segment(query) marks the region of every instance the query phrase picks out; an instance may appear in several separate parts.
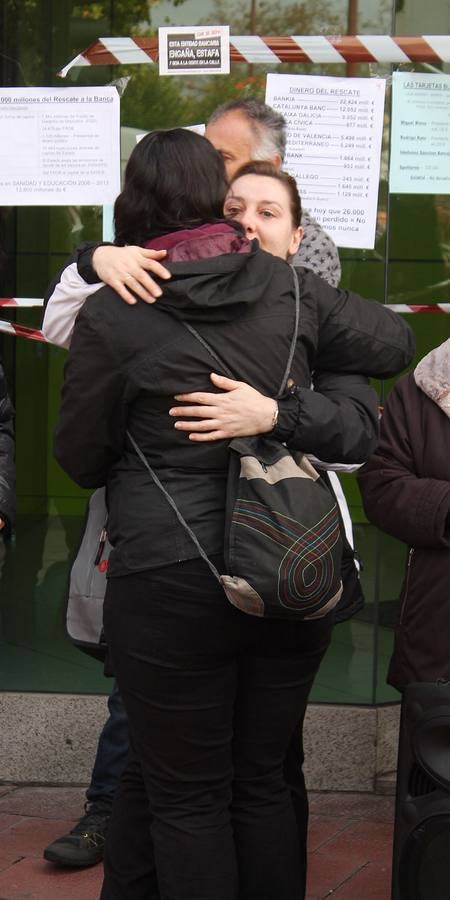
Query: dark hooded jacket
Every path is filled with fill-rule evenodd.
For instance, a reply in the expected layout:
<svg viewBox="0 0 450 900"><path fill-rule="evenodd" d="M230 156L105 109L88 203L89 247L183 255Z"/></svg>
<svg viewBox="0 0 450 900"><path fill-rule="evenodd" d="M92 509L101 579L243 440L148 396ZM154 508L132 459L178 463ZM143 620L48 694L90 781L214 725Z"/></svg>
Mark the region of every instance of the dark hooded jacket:
<svg viewBox="0 0 450 900"><path fill-rule="evenodd" d="M407 544L408 553L400 599L399 617L388 678L389 683L401 690L410 682L450 680L450 339L425 357L414 372L400 379L389 395L383 414L379 447L358 475L364 506L368 518L383 530Z"/></svg>
<svg viewBox="0 0 450 900"><path fill-rule="evenodd" d="M175 316L181 316L196 327L235 376L274 397L283 376L294 326L293 277L288 265L224 225L221 234L195 231L169 249L166 263L172 275L158 304L128 306L107 286L88 298L78 316L66 368L60 418L55 437L55 455L65 470L83 487L107 486L109 515L107 532L114 547L109 572L114 576L197 556L197 551L127 441L125 433L128 429L172 496L208 554L222 553L225 488L228 452L226 441L200 444L189 442L185 433L176 430L168 412L178 391L211 390L210 372L218 370L218 364ZM327 460L363 461L374 447L377 435L375 395L360 376L388 377L407 365L414 351L411 332L401 319L378 304L332 288L315 275L300 269L301 326L291 373L296 388L282 406L276 433L280 439ZM332 396L310 390L312 371L319 366ZM346 396L339 396L338 376L326 376L331 371L347 373Z"/></svg>
<svg viewBox="0 0 450 900"><path fill-rule="evenodd" d="M3 538L7 540L10 536L15 518L15 463L14 458L15 454L14 431L14 409L8 394L5 377L2 366L0 364L0 516L6 524L0 533Z"/></svg>

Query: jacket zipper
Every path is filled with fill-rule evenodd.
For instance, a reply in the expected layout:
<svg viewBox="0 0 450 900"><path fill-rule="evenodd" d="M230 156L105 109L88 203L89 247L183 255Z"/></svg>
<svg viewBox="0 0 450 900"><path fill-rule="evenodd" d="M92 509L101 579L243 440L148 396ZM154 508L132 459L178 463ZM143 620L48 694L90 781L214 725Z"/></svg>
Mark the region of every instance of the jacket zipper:
<svg viewBox="0 0 450 900"><path fill-rule="evenodd" d="M107 534L105 526L100 533L98 546L97 550L92 567L89 574L89 578L86 584L85 592L88 598L92 599L92 586L94 578L95 572L95 568L98 567L102 557L105 545L107 538Z"/></svg>
<svg viewBox="0 0 450 900"><path fill-rule="evenodd" d="M411 569L414 552L414 548L410 548L408 555L407 570L405 586L404 596L402 605L400 613L399 624L401 625L403 622L405 610L406 608L409 590L409 585Z"/></svg>
<svg viewBox="0 0 450 900"><path fill-rule="evenodd" d="M101 560L106 541L107 537L106 529L103 528L100 535L98 548L96 556L94 562L94 567L98 566Z"/></svg>

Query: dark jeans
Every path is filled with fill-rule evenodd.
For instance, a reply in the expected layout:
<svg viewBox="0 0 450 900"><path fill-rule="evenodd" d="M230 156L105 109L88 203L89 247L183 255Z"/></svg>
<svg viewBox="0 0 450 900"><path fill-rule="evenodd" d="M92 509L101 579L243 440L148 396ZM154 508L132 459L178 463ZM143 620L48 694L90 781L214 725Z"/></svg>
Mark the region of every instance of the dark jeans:
<svg viewBox="0 0 450 900"><path fill-rule="evenodd" d="M127 762L129 753L129 730L125 709L115 680L111 695L108 701L109 717L99 737L96 757L89 787L86 793L87 800L112 804ZM299 900L305 895L307 866L306 851L308 820L308 800L302 765L304 760L301 723L296 727L284 761L284 777L291 790L298 832L302 883ZM134 844L134 851L138 856L137 867L132 862L129 874L133 882L133 872L138 870L143 858L147 855L146 892L149 885L153 885L153 891L148 896L148 900L155 900L159 898L150 830L151 817L149 811L142 821L139 833L146 843L141 848ZM118 841L122 842L120 818L115 817L114 822ZM138 764L134 755L131 767L133 773ZM139 790L144 789L142 781L139 786Z"/></svg>
<svg viewBox="0 0 450 900"><path fill-rule="evenodd" d="M126 712L115 680L108 702L109 716L100 734L90 784L86 792L87 802L99 802L112 804L128 759L129 749L129 733ZM295 730L284 761L284 777L291 790L298 831L302 879L302 889L299 896L299 900L305 895L306 883L306 848L308 817L308 801L302 766L304 760L302 738L302 723ZM156 873L150 835L151 818L149 813L142 825L140 833L145 840L145 847L138 849L136 844L133 849L139 853L141 858L147 854L148 860L147 884L153 884L154 890L147 900L158 900ZM120 832L120 820L115 819L115 827ZM135 867L131 865L131 879ZM132 771L137 763L134 757ZM124 840L119 834L118 841Z"/></svg>
<svg viewBox="0 0 450 900"><path fill-rule="evenodd" d="M114 682L112 691L108 699L109 716L101 732L98 743L96 756L89 786L86 792L86 798L89 803L95 802L112 803L121 776L125 768L128 756L129 744L128 721L124 705L116 682Z"/></svg>
<svg viewBox="0 0 450 900"><path fill-rule="evenodd" d="M298 834L290 793L283 776L283 760L298 722L302 721L312 681L330 640L331 618L305 624L253 618L233 609L201 560L194 560L169 567L110 580L105 601L105 633L129 721L132 751L115 803L107 847L102 900L149 900L156 888L148 839L149 805L152 812L151 827L161 900L235 900L239 894L240 900L299 900L303 877L298 848Z"/></svg>

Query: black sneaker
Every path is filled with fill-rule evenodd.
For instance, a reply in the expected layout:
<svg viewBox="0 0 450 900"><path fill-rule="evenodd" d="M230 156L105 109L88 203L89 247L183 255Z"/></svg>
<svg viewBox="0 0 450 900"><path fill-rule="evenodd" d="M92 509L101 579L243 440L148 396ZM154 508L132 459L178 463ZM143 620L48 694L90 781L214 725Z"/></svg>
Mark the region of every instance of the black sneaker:
<svg viewBox="0 0 450 900"><path fill-rule="evenodd" d="M54 841L44 850L43 855L46 860L61 866L70 867L88 867L96 864L103 859L106 833L111 813L111 805L104 803L95 802L85 805L85 814L68 834Z"/></svg>

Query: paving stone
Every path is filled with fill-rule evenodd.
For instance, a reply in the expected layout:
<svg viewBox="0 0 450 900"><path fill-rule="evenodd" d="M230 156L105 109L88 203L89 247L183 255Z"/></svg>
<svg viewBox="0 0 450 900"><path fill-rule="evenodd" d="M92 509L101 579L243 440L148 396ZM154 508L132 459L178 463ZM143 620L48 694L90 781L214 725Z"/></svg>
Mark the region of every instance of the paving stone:
<svg viewBox="0 0 450 900"><path fill-rule="evenodd" d="M391 896L391 871L390 866L371 863L359 871L351 878L333 893L333 900L390 900Z"/></svg>
<svg viewBox="0 0 450 900"><path fill-rule="evenodd" d="M81 787L51 787L22 787L15 790L0 798L0 812L31 816L38 816L42 818L65 818L77 820L82 814L85 798L85 788Z"/></svg>
<svg viewBox="0 0 450 900"><path fill-rule="evenodd" d="M99 895L102 881L102 866L81 870L64 870L33 858L25 858L0 873L0 900L62 900L97 900Z"/></svg>
<svg viewBox="0 0 450 900"><path fill-rule="evenodd" d="M18 815L14 815L0 812L0 833L5 830L10 828L16 825L20 822L26 820L26 817Z"/></svg>
<svg viewBox="0 0 450 900"><path fill-rule="evenodd" d="M324 900L331 895L340 900L389 900L393 821L394 817L392 798L353 793L312 793L310 797L309 860L307 900ZM98 900L104 868L100 865L82 870L61 869L42 860L43 849L54 839L66 833L83 811L84 787L12 787L0 799L0 900Z"/></svg>
<svg viewBox="0 0 450 900"><path fill-rule="evenodd" d="M380 821L393 822L394 818L395 798L387 796L380 796L368 793L340 792L314 792L309 795L310 811L321 815L357 818L368 818Z"/></svg>
<svg viewBox="0 0 450 900"><path fill-rule="evenodd" d="M331 839L335 838L348 828L351 823L357 820L349 820L336 817L332 817L310 814L309 818L308 833L308 852L312 853L328 843Z"/></svg>
<svg viewBox="0 0 450 900"><path fill-rule="evenodd" d="M57 838L68 833L73 826L73 820L59 820L43 818L24 818L14 826L3 832L1 836L1 844L2 852L15 853L19 856L42 858L43 851L46 846Z"/></svg>
<svg viewBox="0 0 450 900"><path fill-rule="evenodd" d="M360 866L356 863L347 858L342 859L337 856L317 853L313 853L308 860L308 871L306 900L322 900L322 898L328 897L337 887L353 877L358 873ZM363 900L361 896L358 900Z"/></svg>

